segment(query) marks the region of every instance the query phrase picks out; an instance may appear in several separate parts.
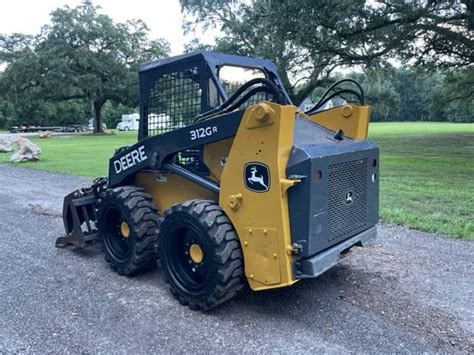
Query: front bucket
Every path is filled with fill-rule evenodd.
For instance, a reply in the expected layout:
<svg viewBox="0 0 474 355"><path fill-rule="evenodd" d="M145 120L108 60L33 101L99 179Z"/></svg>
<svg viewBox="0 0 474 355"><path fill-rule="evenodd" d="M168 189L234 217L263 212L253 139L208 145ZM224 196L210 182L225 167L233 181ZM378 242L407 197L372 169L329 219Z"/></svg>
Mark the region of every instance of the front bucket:
<svg viewBox="0 0 474 355"><path fill-rule="evenodd" d="M96 226L98 201L93 189L80 189L71 193L64 198L63 209L63 221L66 233L66 236L60 237L56 240L56 247L64 247L68 245L73 245L79 248L83 248L87 242L97 238L97 230Z"/></svg>

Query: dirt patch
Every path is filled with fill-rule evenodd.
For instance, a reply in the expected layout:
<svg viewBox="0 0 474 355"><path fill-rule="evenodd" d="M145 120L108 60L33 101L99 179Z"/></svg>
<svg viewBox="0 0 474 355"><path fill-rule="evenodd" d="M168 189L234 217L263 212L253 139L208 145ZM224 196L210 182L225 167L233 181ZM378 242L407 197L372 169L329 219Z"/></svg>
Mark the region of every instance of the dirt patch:
<svg viewBox="0 0 474 355"><path fill-rule="evenodd" d="M446 352L458 351L474 354L474 338L472 334L461 326L455 316L440 308L431 306L404 289L402 280L395 269L392 275L382 272L375 272L364 269L356 269L352 267L343 266L337 269L339 278L350 282L351 286L343 293L339 297L392 324L396 324L422 341L430 344L439 351Z"/></svg>
<svg viewBox="0 0 474 355"><path fill-rule="evenodd" d="M31 207L31 212L38 215L49 216L53 217L62 218L62 213L57 210L45 207L41 205L37 204L31 204L30 202L29 206Z"/></svg>

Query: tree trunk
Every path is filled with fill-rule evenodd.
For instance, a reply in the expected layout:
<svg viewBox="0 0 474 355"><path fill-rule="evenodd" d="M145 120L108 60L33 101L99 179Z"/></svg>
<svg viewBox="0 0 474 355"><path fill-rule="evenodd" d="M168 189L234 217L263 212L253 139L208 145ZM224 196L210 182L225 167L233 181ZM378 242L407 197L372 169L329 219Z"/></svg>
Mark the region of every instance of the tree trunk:
<svg viewBox="0 0 474 355"><path fill-rule="evenodd" d="M103 100L97 100L92 102L92 112L94 120L94 133L101 133L103 132L102 123L101 113L104 102Z"/></svg>

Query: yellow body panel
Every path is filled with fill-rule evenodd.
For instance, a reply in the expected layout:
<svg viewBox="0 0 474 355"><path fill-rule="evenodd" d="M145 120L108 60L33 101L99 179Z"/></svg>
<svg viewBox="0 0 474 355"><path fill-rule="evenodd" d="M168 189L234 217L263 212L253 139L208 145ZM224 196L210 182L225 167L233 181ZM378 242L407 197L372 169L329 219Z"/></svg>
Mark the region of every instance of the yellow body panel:
<svg viewBox="0 0 474 355"><path fill-rule="evenodd" d="M245 112L222 173L219 203L233 223L239 237L243 251L246 276L252 289L257 290L287 286L295 282L292 271L290 250L291 244L288 204L286 190L297 182L286 179L286 167L293 144L293 136L296 107L279 105L265 102L248 108ZM253 192L246 188L244 182L244 165L250 162L258 162L267 165L271 173L269 191L262 193Z"/></svg>
<svg viewBox="0 0 474 355"><path fill-rule="evenodd" d="M325 127L333 131L343 130L345 136L355 139L362 140L367 139L368 133L368 128L370 117L370 106L365 106L349 105L350 104L323 111L307 116L308 119Z"/></svg>
<svg viewBox="0 0 474 355"><path fill-rule="evenodd" d="M198 198L207 199L218 201L218 195L178 175L167 173L143 172L139 172L136 178L135 185L144 188L153 197L153 201L158 210L160 216L163 212L174 204L185 202L185 201Z"/></svg>
<svg viewBox="0 0 474 355"><path fill-rule="evenodd" d="M204 146L204 152L203 157L204 163L210 171L210 178L216 181L220 181L222 172L230 150L232 146L234 138L230 138L224 140L218 141Z"/></svg>
<svg viewBox="0 0 474 355"><path fill-rule="evenodd" d="M276 285L281 283L281 274L279 262L279 250L277 229L273 228L245 228L243 251L246 258L245 270L248 275L249 282L261 284L258 289L265 289L267 285Z"/></svg>
<svg viewBox="0 0 474 355"><path fill-rule="evenodd" d="M244 257L245 273L252 289L257 290L288 286L297 281L293 278L291 248L291 240L288 205L286 190L298 182L286 179L286 167L293 144L293 136L296 107L279 105L265 102L248 108L245 112L235 137L204 146L204 162L210 171L210 178L221 183L220 196L192 182L172 173L142 172L137 173L135 184L146 189L152 196L160 215L174 204L197 198L205 198L217 201L230 219L239 237ZM258 162L269 166L271 178L269 192L258 193L248 190L244 184L244 165L250 162Z"/></svg>

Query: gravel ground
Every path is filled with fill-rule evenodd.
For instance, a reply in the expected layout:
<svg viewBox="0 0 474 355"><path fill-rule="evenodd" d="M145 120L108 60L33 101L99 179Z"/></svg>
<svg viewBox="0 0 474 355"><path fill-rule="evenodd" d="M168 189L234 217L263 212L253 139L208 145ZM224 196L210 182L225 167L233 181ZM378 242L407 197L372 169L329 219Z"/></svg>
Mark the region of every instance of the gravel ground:
<svg viewBox="0 0 474 355"><path fill-rule="evenodd" d="M97 242L84 250L56 249L53 241L64 232L60 215L63 195L89 182L85 180L64 175L0 165L0 205L3 211L0 216L0 353L98 353L203 352L322 352L326 353L437 352L474 353L473 243L381 224L377 241L370 247L355 250L336 267L316 279L304 280L289 288L263 292L244 291L239 297L206 314L191 311L174 300L163 282L159 271L155 270L133 277L115 275L105 262Z"/></svg>

